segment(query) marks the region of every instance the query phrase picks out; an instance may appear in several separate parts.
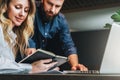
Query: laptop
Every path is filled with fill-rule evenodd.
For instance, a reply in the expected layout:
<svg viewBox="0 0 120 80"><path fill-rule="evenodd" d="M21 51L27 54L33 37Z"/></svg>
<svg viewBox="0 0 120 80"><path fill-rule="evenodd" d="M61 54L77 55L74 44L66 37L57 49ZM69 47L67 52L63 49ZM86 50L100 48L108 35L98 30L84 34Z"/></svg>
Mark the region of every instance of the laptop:
<svg viewBox="0 0 120 80"><path fill-rule="evenodd" d="M102 61L102 63L100 69L100 73L120 73L120 25L119 25L115 23L113 23L111 28L107 43L106 47Z"/></svg>
<svg viewBox="0 0 120 80"><path fill-rule="evenodd" d="M75 74L78 73L76 74L81 73L79 74L84 73L86 73L84 74L88 73L92 74L90 73L105 74L110 74L114 73L115 74L120 73L120 61L119 63L120 59L120 25L119 25L115 23L113 23L111 29L110 28L110 33L109 33L105 49L103 57L101 63L100 70L90 70L83 72L85 71L78 71L80 70L74 71L66 70L62 72L70 74Z"/></svg>

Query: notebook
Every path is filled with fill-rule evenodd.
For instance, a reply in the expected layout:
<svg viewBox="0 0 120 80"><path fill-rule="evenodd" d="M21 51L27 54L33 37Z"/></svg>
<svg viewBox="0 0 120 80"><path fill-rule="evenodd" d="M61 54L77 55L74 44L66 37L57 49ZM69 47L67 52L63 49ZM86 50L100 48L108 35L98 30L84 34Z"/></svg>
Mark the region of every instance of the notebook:
<svg viewBox="0 0 120 80"><path fill-rule="evenodd" d="M78 73L76 74L81 73L79 74L84 73L86 73L84 74L88 73L92 74L90 73L94 74L92 73L103 74L116 74L120 73L120 25L119 25L115 23L113 23L109 34L108 37L104 53L101 63L100 68L100 70L94 70L82 71L76 70L78 71L72 71L66 70L62 71L65 73L72 74L76 73L74 74Z"/></svg>

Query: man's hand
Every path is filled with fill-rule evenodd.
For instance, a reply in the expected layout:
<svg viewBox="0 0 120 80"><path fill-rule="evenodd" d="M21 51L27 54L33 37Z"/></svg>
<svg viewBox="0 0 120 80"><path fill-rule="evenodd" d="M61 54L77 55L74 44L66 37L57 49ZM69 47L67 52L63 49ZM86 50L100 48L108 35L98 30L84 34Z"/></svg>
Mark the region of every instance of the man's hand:
<svg viewBox="0 0 120 80"><path fill-rule="evenodd" d="M71 70L79 70L84 71L88 71L88 68L81 64L77 64L79 65L73 66L72 65Z"/></svg>
<svg viewBox="0 0 120 80"><path fill-rule="evenodd" d="M70 54L68 58L71 65L71 70L75 70L88 71L88 68L83 65L84 64L79 64L78 59L78 55L76 54L71 54L71 56Z"/></svg>

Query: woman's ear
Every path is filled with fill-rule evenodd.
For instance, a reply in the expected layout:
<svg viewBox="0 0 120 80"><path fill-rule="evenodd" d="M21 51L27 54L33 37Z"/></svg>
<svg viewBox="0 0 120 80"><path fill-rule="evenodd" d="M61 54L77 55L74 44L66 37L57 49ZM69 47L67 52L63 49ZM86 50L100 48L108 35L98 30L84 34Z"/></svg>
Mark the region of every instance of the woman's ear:
<svg viewBox="0 0 120 80"><path fill-rule="evenodd" d="M43 3L43 0L41 0L41 3Z"/></svg>

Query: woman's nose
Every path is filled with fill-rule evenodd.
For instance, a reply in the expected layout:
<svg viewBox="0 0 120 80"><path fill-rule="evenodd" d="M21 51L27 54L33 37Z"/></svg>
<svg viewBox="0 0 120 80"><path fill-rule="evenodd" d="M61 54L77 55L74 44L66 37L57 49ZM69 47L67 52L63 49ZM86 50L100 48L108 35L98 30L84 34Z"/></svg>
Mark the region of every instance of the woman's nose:
<svg viewBox="0 0 120 80"><path fill-rule="evenodd" d="M25 15L25 11L23 10L20 11L20 16L24 16Z"/></svg>

